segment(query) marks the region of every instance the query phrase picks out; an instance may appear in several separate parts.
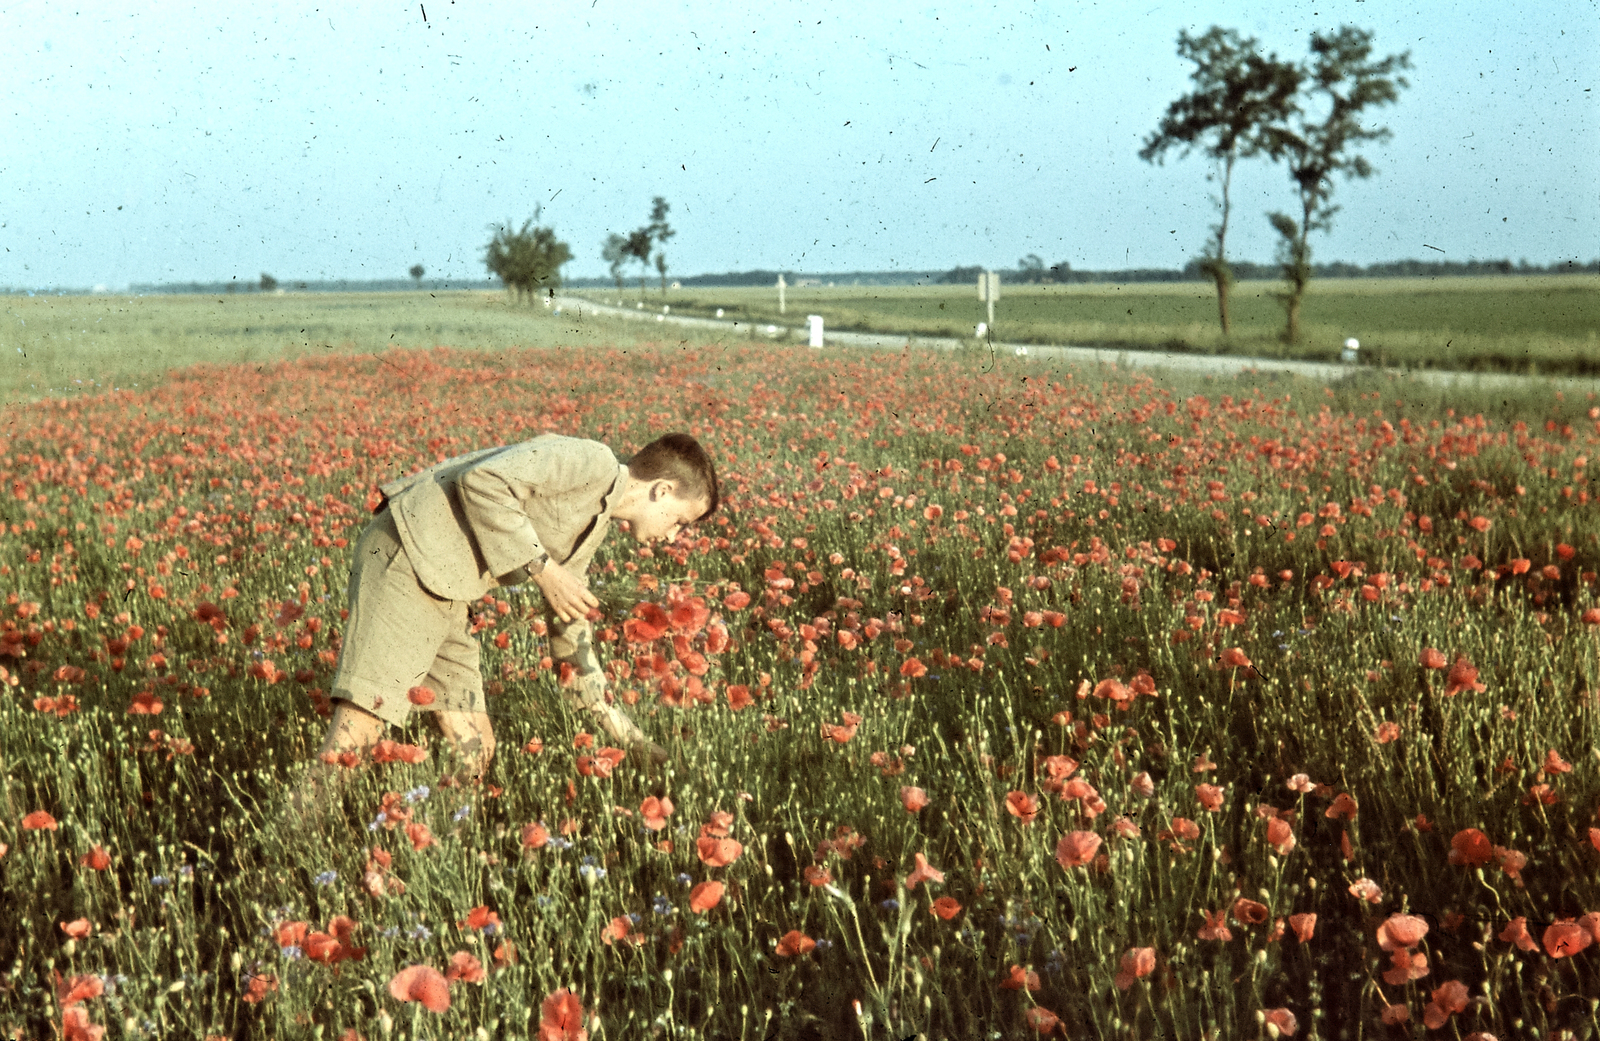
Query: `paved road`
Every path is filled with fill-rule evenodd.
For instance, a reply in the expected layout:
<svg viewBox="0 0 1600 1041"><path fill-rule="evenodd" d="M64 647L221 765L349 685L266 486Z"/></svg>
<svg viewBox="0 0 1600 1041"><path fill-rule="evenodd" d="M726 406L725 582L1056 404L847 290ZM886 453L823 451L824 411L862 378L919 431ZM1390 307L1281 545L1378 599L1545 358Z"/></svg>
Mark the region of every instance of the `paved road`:
<svg viewBox="0 0 1600 1041"><path fill-rule="evenodd" d="M1435 370L1416 371L1365 369L1338 364L1292 360L1150 351L1135 351L1080 347L995 342L988 344L998 354L1128 368L1164 368L1222 375L1242 372L1293 373L1327 384L1356 372L1389 372L1397 376L1407 375L1436 386L1493 387L1543 386L1572 393L1600 392L1600 380L1581 377L1515 375L1504 373L1469 373ZM580 297L559 296L554 305L564 310L718 331L753 339L789 340L792 335L803 342L808 333L805 326L785 327L661 313L660 309L615 306ZM950 351L976 342L944 337L824 331L826 345L900 350L904 346Z"/></svg>

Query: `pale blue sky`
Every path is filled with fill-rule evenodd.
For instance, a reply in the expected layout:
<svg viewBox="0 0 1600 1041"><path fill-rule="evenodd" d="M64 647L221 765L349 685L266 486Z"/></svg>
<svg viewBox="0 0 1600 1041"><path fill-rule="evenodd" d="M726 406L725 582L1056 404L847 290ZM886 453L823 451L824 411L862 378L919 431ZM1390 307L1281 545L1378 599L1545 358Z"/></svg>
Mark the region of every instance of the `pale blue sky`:
<svg viewBox="0 0 1600 1041"><path fill-rule="evenodd" d="M0 0L0 199L0 286L43 287L179 280L401 277L416 262L433 276L481 280L489 223L542 214L576 253L568 277L603 275L602 238L644 224L654 194L672 203L671 275L763 268L814 271L1011 266L1027 252L1082 268L1180 267L1203 246L1213 217L1201 158L1146 165L1136 151L1191 71L1173 52L1179 28L1236 27L1283 57L1303 58L1309 31L1351 23L1376 30L1378 54L1410 48L1415 67L1399 104L1377 113L1395 137L1367 151L1378 176L1338 186L1335 231L1312 239L1317 260L1525 258L1537 263L1600 256L1600 30L1597 0L1528 4L1319 0L1307 3L1113 2L702 4L571 3L139 4ZM1232 256L1270 262L1274 239L1263 213L1294 203L1284 170L1251 162L1236 177Z"/></svg>

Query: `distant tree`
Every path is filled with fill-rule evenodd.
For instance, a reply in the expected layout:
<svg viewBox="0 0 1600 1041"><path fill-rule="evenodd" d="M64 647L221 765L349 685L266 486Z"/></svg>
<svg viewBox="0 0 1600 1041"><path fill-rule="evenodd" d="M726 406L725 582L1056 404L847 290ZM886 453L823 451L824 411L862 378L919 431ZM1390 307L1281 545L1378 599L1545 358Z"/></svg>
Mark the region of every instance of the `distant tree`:
<svg viewBox="0 0 1600 1041"><path fill-rule="evenodd" d="M1163 162L1167 150L1180 148L1180 157L1199 147L1216 164L1216 170L1206 177L1220 181L1219 222L1212 226L1212 239L1201 259L1201 269L1216 285L1221 330L1226 336L1230 329L1228 292L1235 278L1226 259L1225 245L1230 213L1230 186L1235 163L1264 151L1268 126L1283 122L1294 108L1302 71L1292 63L1278 61L1275 55L1261 56L1255 38L1243 38L1234 30L1214 26L1197 38L1184 30L1179 32L1177 50L1179 56L1196 64L1191 76L1195 88L1173 102L1138 154L1146 161Z"/></svg>
<svg viewBox="0 0 1600 1041"><path fill-rule="evenodd" d="M489 271L498 277L515 298L531 298L540 288L561 286L560 267L573 258L567 243L557 240L553 229L534 225L539 215L536 209L536 214L515 231L509 221L502 225L492 225L493 236L486 249L485 264Z"/></svg>
<svg viewBox="0 0 1600 1041"><path fill-rule="evenodd" d="M410 275L416 282L420 289L420 283L425 273L424 267L420 264L414 264L409 270Z"/></svg>
<svg viewBox="0 0 1600 1041"><path fill-rule="evenodd" d="M652 238L649 228L645 227L630 232L624 241L622 249L626 255L641 264L640 285L641 299L645 290L645 279L648 273L652 246Z"/></svg>
<svg viewBox="0 0 1600 1041"><path fill-rule="evenodd" d="M1286 311L1285 342L1296 343L1300 340L1299 315L1306 287L1312 275L1311 252L1307 239L1311 231L1328 231L1338 207L1331 204L1336 172L1347 179L1368 178L1375 170L1353 149L1368 141L1384 141L1392 135L1387 128L1362 122L1364 110L1393 103L1409 83L1395 72L1411 68L1409 51L1372 60L1372 32L1345 25L1332 34L1313 33L1310 42L1311 60L1301 73L1309 85L1314 116L1298 104L1288 118L1266 128L1261 146L1272 158L1285 161L1299 197L1300 221L1282 212L1269 213L1269 220L1281 238L1277 256L1287 289L1278 296Z"/></svg>
<svg viewBox="0 0 1600 1041"><path fill-rule="evenodd" d="M615 233L609 233L603 246L602 257L608 264L610 272L616 283L618 291L622 291L622 267L629 257L627 246L628 240Z"/></svg>
<svg viewBox="0 0 1600 1041"><path fill-rule="evenodd" d="M276 279L269 274L264 272L260 277L260 290L263 292L271 292L277 289L278 283Z"/></svg>
<svg viewBox="0 0 1600 1041"><path fill-rule="evenodd" d="M661 290L664 296L666 292L666 276L667 266L662 247L667 240L675 236L676 233L665 220L670 207L664 197L656 196L653 200L650 222L646 227L655 245L654 263L661 276Z"/></svg>
<svg viewBox="0 0 1600 1041"><path fill-rule="evenodd" d="M939 279L941 284L976 284L977 277L984 272L984 268L974 265L954 267Z"/></svg>
<svg viewBox="0 0 1600 1041"><path fill-rule="evenodd" d="M1045 280L1045 266L1041 257L1031 253L1018 260L1019 275L1018 280L1025 283L1039 283Z"/></svg>

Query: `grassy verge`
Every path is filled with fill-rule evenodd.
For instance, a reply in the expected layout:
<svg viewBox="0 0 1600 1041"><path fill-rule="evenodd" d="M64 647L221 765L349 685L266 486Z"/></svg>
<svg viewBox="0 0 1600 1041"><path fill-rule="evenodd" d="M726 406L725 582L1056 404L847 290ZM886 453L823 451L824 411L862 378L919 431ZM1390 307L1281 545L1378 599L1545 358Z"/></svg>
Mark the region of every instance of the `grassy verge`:
<svg viewBox="0 0 1600 1041"><path fill-rule="evenodd" d="M997 308L996 336L1007 341L1166 350L1327 361L1337 360L1345 338L1358 337L1368 363L1388 367L1578 374L1600 373L1600 284L1592 276L1325 280L1313 282L1305 306L1303 343L1291 347L1278 340L1284 323L1275 282L1240 282L1232 295L1233 335L1223 338L1218 327L1214 289L1204 283L1006 287ZM706 316L721 308L727 317L747 322L803 324L806 313L822 314L829 329L969 337L987 312L972 287L807 287L787 289L787 311L779 315L775 288L703 289L645 293L646 307ZM637 292L584 291L585 296L632 305L638 302Z"/></svg>

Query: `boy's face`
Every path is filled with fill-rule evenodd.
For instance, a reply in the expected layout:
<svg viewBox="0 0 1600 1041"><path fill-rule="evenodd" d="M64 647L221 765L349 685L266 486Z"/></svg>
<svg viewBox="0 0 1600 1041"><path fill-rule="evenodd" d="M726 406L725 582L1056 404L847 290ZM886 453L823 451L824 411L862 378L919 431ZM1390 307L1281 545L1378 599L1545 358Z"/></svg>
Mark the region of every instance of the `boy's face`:
<svg viewBox="0 0 1600 1041"><path fill-rule="evenodd" d="M703 498L692 501L678 497L673 482L663 480L654 482L634 517L627 522L637 542L648 544L661 538L670 543L675 540L682 529L691 525L707 511L710 502Z"/></svg>

